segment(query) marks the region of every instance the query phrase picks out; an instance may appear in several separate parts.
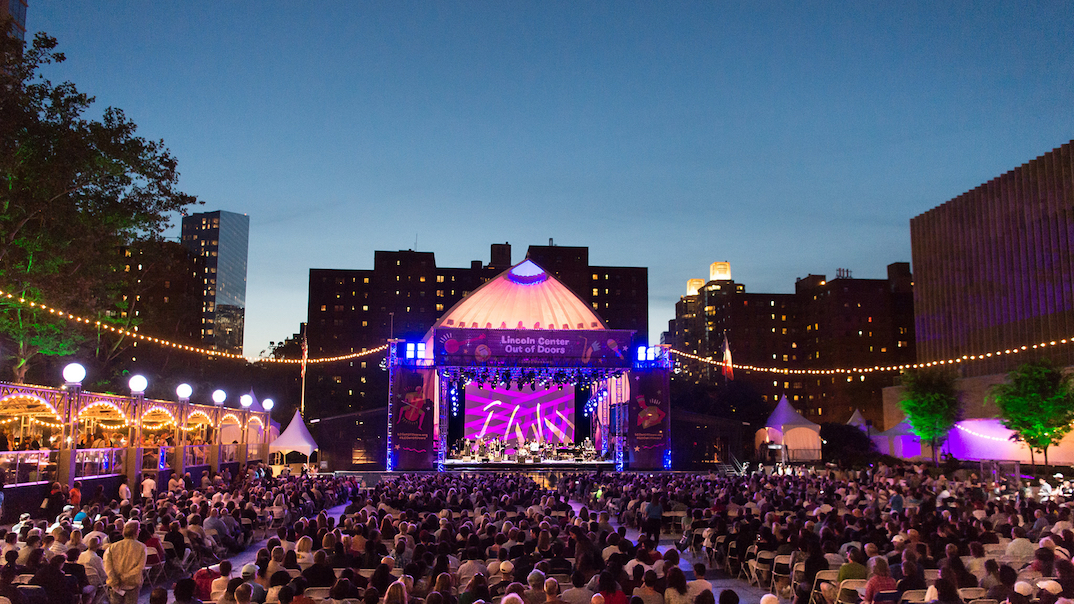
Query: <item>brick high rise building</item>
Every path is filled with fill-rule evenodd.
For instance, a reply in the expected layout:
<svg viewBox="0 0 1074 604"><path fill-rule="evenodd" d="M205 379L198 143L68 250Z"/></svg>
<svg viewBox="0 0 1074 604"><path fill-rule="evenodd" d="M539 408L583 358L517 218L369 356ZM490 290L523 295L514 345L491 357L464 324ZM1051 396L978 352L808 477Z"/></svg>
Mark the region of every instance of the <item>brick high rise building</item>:
<svg viewBox="0 0 1074 604"><path fill-rule="evenodd" d="M912 281L908 262L889 265L887 279L852 279L849 271L841 269L834 280L815 274L797 281L794 294L746 293L744 285L731 280L729 267L712 268L709 281L699 285L695 279L688 284L688 293L676 305L676 319L671 320L663 341L679 350L718 360L726 336L735 364L778 369L817 369L901 364L913 361L913 320ZM814 421L845 421L857 407L866 418L880 423L883 416L882 388L892 384L893 374L871 374L848 379L845 375L800 375L736 369L735 380L747 380L772 406L783 394L804 415ZM717 380L721 370L709 364L680 363L684 377L700 380Z"/></svg>

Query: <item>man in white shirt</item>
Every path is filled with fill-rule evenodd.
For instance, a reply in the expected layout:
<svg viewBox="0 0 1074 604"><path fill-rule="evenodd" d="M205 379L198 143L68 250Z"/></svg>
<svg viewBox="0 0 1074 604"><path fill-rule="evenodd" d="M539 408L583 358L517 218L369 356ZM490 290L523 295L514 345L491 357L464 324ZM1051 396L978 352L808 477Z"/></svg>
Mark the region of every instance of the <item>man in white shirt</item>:
<svg viewBox="0 0 1074 604"><path fill-rule="evenodd" d="M101 544L101 540L98 536L94 535L89 537L87 541L88 549L80 554L77 561L81 564L86 567L87 571L92 570L96 572L96 578L91 578L91 582L96 588L104 583L106 579L106 574L99 549Z"/></svg>
<svg viewBox="0 0 1074 604"><path fill-rule="evenodd" d="M466 561L459 565L458 576L459 585L466 586L473 577L477 574L488 576L488 569L481 559L477 547L466 549Z"/></svg>
<svg viewBox="0 0 1074 604"><path fill-rule="evenodd" d="M713 588L713 584L705 579L706 566L702 563L695 563L693 567L696 579L687 583L687 597L692 600L705 591L711 591Z"/></svg>
<svg viewBox="0 0 1074 604"><path fill-rule="evenodd" d="M106 574L110 604L137 604L147 558L146 546L137 539L140 526L139 521L129 521L124 525L123 534L124 539L112 545L106 550L103 561Z"/></svg>
<svg viewBox="0 0 1074 604"><path fill-rule="evenodd" d="M1027 539L1025 530L1021 525L1013 528L1012 533L1013 539L1007 546L1005 553L1007 558L1024 560L1032 558L1037 548L1036 545Z"/></svg>
<svg viewBox="0 0 1074 604"><path fill-rule="evenodd" d="M168 485L168 490L173 493L177 493L181 491L183 487L183 482L177 475L173 474L169 480Z"/></svg>
<svg viewBox="0 0 1074 604"><path fill-rule="evenodd" d="M152 476L152 475L147 474L141 484L141 493L143 498L147 500L152 500L157 486L156 482Z"/></svg>
<svg viewBox="0 0 1074 604"><path fill-rule="evenodd" d="M104 522L99 520L93 524L93 530L86 534L84 538L84 542L89 543L92 538L97 538L99 546L108 543L108 536L103 532L105 527ZM80 563L86 564L85 563L80 561Z"/></svg>

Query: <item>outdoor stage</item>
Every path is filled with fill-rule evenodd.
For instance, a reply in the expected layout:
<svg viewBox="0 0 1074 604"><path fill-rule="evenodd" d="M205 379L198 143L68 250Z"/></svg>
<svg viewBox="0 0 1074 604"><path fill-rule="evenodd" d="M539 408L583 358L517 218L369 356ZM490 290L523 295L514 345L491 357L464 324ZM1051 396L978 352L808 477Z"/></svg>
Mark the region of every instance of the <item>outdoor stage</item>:
<svg viewBox="0 0 1074 604"><path fill-rule="evenodd" d="M563 473L577 471L671 468L668 380L672 362L665 347L650 347L632 330L612 329L577 294L530 260L524 260L477 288L443 315L419 342L392 341L388 351L389 390L388 394L387 471L498 471ZM462 441L464 446L448 446Z"/></svg>
<svg viewBox="0 0 1074 604"><path fill-rule="evenodd" d="M496 462L480 460L447 459L444 464L446 470L465 471L536 471L545 470L591 472L600 470L610 471L615 469L615 462L611 460L576 461L572 460L552 460L520 462L512 461L500 461Z"/></svg>

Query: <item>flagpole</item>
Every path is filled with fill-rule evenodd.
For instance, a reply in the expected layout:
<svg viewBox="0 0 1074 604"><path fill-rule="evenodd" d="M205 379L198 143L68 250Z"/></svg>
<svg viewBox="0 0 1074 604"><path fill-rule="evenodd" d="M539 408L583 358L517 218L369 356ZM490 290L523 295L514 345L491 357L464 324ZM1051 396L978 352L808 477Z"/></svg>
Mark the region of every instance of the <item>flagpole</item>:
<svg viewBox="0 0 1074 604"><path fill-rule="evenodd" d="M305 417L304 409L305 401L306 380L308 353L308 342L305 334L303 334L302 349L301 374L300 410L303 417Z"/></svg>

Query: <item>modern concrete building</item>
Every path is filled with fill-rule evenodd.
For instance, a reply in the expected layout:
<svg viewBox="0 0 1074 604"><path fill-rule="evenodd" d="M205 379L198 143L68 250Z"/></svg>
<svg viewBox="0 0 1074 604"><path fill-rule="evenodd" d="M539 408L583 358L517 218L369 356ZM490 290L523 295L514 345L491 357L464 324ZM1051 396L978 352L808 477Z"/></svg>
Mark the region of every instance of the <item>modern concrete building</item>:
<svg viewBox="0 0 1074 604"><path fill-rule="evenodd" d="M218 350L236 354L242 354L243 342L249 231L249 215L215 210L183 217L181 241L195 259L195 265L202 288L201 338L203 343Z"/></svg>
<svg viewBox="0 0 1074 604"><path fill-rule="evenodd" d="M927 362L963 358L959 371L965 377L1002 373L1029 360L1046 357L1064 365L1074 365L1074 345L1036 348L1032 345L1074 337L1074 140L910 220L914 281L918 362ZM998 352L982 359L968 358Z"/></svg>

